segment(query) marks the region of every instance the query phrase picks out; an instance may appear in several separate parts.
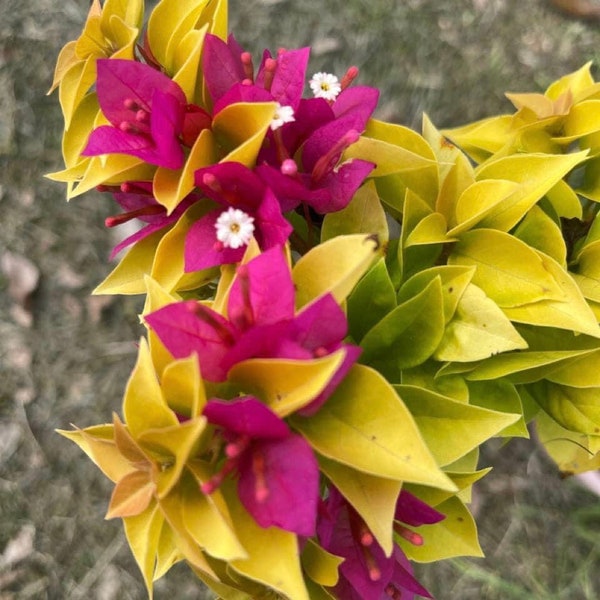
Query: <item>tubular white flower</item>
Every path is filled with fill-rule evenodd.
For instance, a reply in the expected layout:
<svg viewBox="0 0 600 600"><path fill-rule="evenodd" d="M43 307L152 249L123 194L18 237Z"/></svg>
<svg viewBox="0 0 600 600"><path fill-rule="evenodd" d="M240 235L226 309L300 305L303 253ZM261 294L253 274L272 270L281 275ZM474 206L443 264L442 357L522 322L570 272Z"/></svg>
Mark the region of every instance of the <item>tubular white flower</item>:
<svg viewBox="0 0 600 600"><path fill-rule="evenodd" d="M294 109L290 106L282 106L281 104L277 103L275 114L271 122L270 127L273 131L279 128L286 123L289 123L295 121L294 113Z"/></svg>
<svg viewBox="0 0 600 600"><path fill-rule="evenodd" d="M330 101L335 99L341 91L341 85L336 76L332 74L321 72L317 72L312 78L309 83L314 96L318 98L323 98Z"/></svg>
<svg viewBox="0 0 600 600"><path fill-rule="evenodd" d="M241 210L230 207L228 210L221 213L215 223L216 235L217 239L227 248L237 249L248 244L252 237L255 229L254 223L254 218Z"/></svg>

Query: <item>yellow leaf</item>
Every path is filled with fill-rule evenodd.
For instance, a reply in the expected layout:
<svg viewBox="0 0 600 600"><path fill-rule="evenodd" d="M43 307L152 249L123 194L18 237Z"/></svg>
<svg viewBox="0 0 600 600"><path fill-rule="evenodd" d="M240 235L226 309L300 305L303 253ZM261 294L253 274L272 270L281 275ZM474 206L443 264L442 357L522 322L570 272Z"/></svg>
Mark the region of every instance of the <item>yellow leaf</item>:
<svg viewBox="0 0 600 600"><path fill-rule="evenodd" d="M314 539L308 539L306 544L302 550L301 559L302 566L307 575L315 582L323 586L332 587L337 584L339 576L338 568L344 559L328 552L318 545ZM312 596L310 600L314 600Z"/></svg>
<svg viewBox="0 0 600 600"><path fill-rule="evenodd" d="M327 293L331 293L339 304L343 302L359 280L382 254L382 248L376 236L358 234L335 237L315 247L299 259L292 271L292 277L297 290L296 295L296 307L301 308L318 297Z"/></svg>
<svg viewBox="0 0 600 600"><path fill-rule="evenodd" d="M270 406L273 411L281 417L287 416L310 404L325 388L344 361L347 352L343 348L324 357L308 360L278 359L249 359L238 363L231 368L228 374L228 380L243 387L248 392L255 393Z"/></svg>

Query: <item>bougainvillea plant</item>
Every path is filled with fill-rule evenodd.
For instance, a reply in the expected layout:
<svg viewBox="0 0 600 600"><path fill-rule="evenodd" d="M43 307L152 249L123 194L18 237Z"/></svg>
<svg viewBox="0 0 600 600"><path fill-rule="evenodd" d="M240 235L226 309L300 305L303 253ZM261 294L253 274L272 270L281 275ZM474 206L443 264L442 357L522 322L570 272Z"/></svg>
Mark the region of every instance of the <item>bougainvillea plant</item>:
<svg viewBox="0 0 600 600"><path fill-rule="evenodd" d="M106 516L120 519L148 589L178 561L186 561L199 579L223 599L374 600L431 596L414 575L411 561L430 562L459 555L482 555L469 505L472 485L488 471L478 468L478 448L493 436L527 437L532 427L562 472L572 474L600 467L600 90L587 65L551 85L544 94L508 94L516 111L440 133L425 116L421 133L373 118L379 91L359 83L356 67L338 75L309 72L310 48L265 52L257 63L228 32L226 0L160 0L145 25L143 1L94 0L81 36L61 50L55 75L65 122L63 145L65 169L49 177L67 183L69 199L95 188L112 195L118 207L107 227L137 219L140 227L115 247L116 267L95 291L99 294L145 294L144 333L119 414L109 423L59 432L77 444L115 485Z"/></svg>

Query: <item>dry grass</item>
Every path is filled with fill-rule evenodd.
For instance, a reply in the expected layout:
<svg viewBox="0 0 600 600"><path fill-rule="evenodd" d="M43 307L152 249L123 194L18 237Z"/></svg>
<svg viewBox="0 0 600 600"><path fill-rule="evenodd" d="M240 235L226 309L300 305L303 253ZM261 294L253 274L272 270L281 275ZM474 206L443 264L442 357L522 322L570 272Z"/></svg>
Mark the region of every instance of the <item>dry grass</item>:
<svg viewBox="0 0 600 600"><path fill-rule="evenodd" d="M81 426L104 421L119 407L122 390L135 356L134 342L141 333L137 320L139 299L89 299L89 292L109 270L106 260L111 241L101 222L111 206L93 194L66 205L61 186L43 179L43 173L61 168L60 149L61 121L56 97L45 97L59 46L77 36L88 4L83 0L1 0L0 9L0 289L0 600L95 598L101 600L145 598L145 593L118 523L102 521L110 488L80 452L52 431L73 422ZM241 42L257 53L264 47L314 45L312 68L340 71L355 63L362 69L361 81L383 89L379 115L417 128L423 110L440 126L455 125L507 109L502 91L539 90L555 78L598 56L600 29L596 25L567 20L546 8L544 0L337 0L294 2L287 0L231 0L232 27ZM522 441L504 449L489 448L484 457L498 468L480 485L478 513L487 560L451 562L422 572L438 599L589 599L600 597L600 510L597 498L570 482L562 482L536 446ZM199 598L201 592L184 567L177 567L157 588L156 598ZM9 264L13 259L26 258L33 280L16 285Z"/></svg>

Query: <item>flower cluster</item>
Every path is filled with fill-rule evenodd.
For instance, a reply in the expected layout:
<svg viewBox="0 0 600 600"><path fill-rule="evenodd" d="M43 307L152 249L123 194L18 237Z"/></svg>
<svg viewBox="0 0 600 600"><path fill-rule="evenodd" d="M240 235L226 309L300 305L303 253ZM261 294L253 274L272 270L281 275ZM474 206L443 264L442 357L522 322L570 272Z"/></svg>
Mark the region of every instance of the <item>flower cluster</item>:
<svg viewBox="0 0 600 600"><path fill-rule="evenodd" d="M600 272L597 267L600 130L597 107L600 94L587 66L553 85L544 95L510 95L518 112L441 133L425 117L422 134L373 118L379 91L357 84L358 70L352 66L340 78L325 72L308 75L310 48L265 50L258 64L227 31L225 0L160 0L143 26L143 1L94 0L81 36L61 51L54 77L65 119L63 146L65 169L49 176L67 184L69 198L95 188L111 195L122 210L105 221L109 228L136 219L140 226L112 250L118 264L95 293L146 295L138 359L125 390L121 415L109 423L61 433L79 446L115 484L106 517L120 519L151 596L153 582L182 559L221 598L380 600L431 596L413 574L410 560L429 562L461 554L481 555L469 504L471 486L487 472L477 468L479 446L493 436L528 436L528 423L536 423L540 439L564 472L581 472L599 466Z"/></svg>

